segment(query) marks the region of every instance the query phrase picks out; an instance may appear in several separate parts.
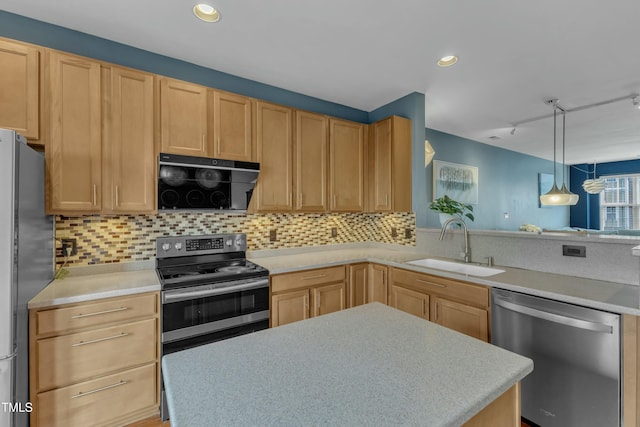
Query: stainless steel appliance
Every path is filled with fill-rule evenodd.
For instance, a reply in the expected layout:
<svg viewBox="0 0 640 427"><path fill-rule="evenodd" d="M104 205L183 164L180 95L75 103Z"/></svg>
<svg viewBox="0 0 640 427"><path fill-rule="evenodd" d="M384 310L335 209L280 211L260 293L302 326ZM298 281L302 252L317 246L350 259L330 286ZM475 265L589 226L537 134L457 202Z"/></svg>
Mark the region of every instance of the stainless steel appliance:
<svg viewBox="0 0 640 427"><path fill-rule="evenodd" d="M0 426L29 426L29 413L33 405L29 400L28 314L27 303L50 282L53 276L54 238L52 217L45 215L44 172L44 157L27 146L24 138L10 130L0 129L0 216Z"/></svg>
<svg viewBox="0 0 640 427"><path fill-rule="evenodd" d="M534 371L521 382L522 417L542 427L610 427L621 426L621 340L620 315L547 299L494 288L492 292L492 343L511 351L531 358L534 362Z"/></svg>
<svg viewBox="0 0 640 427"><path fill-rule="evenodd" d="M159 211L168 210L214 210L247 211L259 171L258 163L160 153L159 157L158 196L158 207Z"/></svg>
<svg viewBox="0 0 640 427"><path fill-rule="evenodd" d="M156 242L156 264L162 290L162 355L193 347L269 328L269 271L251 262L246 259L246 236L242 234L222 234L218 235L159 237ZM162 414L163 419L169 419L165 403L163 403Z"/></svg>

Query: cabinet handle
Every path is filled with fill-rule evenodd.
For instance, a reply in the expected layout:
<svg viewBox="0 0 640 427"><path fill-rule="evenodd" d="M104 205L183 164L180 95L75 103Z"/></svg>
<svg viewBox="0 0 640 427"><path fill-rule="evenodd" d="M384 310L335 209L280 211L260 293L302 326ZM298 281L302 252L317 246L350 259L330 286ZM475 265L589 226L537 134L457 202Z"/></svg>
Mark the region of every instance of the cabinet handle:
<svg viewBox="0 0 640 427"><path fill-rule="evenodd" d="M201 143L201 150L203 153L207 151L205 149L206 143L206 134L202 134Z"/></svg>
<svg viewBox="0 0 640 427"><path fill-rule="evenodd" d="M321 274L319 275L302 277L302 280L306 280L322 278L326 277L326 274Z"/></svg>
<svg viewBox="0 0 640 427"><path fill-rule="evenodd" d="M436 322L438 321L438 317L439 307L438 301L436 301L435 306L435 318Z"/></svg>
<svg viewBox="0 0 640 427"><path fill-rule="evenodd" d="M426 300L423 300L422 309L422 316L424 317L426 313Z"/></svg>
<svg viewBox="0 0 640 427"><path fill-rule="evenodd" d="M303 203L302 204L303 200L303 194L301 191L299 194L298 206L301 207L302 207Z"/></svg>
<svg viewBox="0 0 640 427"><path fill-rule="evenodd" d="M93 206L96 206L97 204L97 185L95 184L93 184Z"/></svg>
<svg viewBox="0 0 640 427"><path fill-rule="evenodd" d="M304 298L304 302L305 310L309 311L309 299L308 295L305 295Z"/></svg>
<svg viewBox="0 0 640 427"><path fill-rule="evenodd" d="M434 286L444 288L448 287L447 286L443 284L434 283L429 281L418 279L416 279L416 282L418 282Z"/></svg>
<svg viewBox="0 0 640 427"><path fill-rule="evenodd" d="M119 338L128 336L130 334L128 333L124 333L124 332L117 335L86 341L81 341L78 343L72 344L72 347L77 347L95 343L106 341Z"/></svg>
<svg viewBox="0 0 640 427"><path fill-rule="evenodd" d="M388 207L389 205L389 195L387 194L385 194L385 207Z"/></svg>
<svg viewBox="0 0 640 427"><path fill-rule="evenodd" d="M216 153L219 154L221 153L220 142L220 137L217 138Z"/></svg>
<svg viewBox="0 0 640 427"><path fill-rule="evenodd" d="M99 315L112 313L122 311L129 309L128 307L124 306L121 307L97 312L83 314L81 313L77 315L72 316L71 319L77 319L87 317L95 316Z"/></svg>
<svg viewBox="0 0 640 427"><path fill-rule="evenodd" d="M73 399L81 397L99 392L124 385L128 383L128 381L122 380L121 380L117 383L113 384L99 388L85 392L80 392L77 394L72 396L71 399Z"/></svg>
<svg viewBox="0 0 640 427"><path fill-rule="evenodd" d="M336 208L336 195L333 195L333 208Z"/></svg>
<svg viewBox="0 0 640 427"><path fill-rule="evenodd" d="M115 187L115 206L118 207L119 207L119 187L117 184Z"/></svg>

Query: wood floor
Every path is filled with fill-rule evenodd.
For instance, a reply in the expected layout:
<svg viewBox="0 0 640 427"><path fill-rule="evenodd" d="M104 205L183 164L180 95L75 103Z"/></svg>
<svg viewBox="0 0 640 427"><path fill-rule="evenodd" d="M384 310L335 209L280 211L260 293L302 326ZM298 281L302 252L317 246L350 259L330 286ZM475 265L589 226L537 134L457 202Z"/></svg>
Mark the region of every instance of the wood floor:
<svg viewBox="0 0 640 427"><path fill-rule="evenodd" d="M135 423L128 426L126 427L170 427L170 422L168 421L163 423L160 419L159 417L152 417Z"/></svg>

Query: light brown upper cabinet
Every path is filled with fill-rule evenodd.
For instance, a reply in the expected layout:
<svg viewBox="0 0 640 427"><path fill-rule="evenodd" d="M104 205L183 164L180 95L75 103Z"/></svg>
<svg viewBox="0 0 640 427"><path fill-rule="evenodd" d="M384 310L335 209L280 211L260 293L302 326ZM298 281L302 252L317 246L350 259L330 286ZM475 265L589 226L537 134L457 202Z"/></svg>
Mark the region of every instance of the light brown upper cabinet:
<svg viewBox="0 0 640 427"><path fill-rule="evenodd" d="M154 144L154 75L116 67L103 67L102 72L103 102L103 187L102 212L125 212L129 213L152 212L156 209L156 188Z"/></svg>
<svg viewBox="0 0 640 427"><path fill-rule="evenodd" d="M260 172L252 201L255 205L257 211L264 212L286 212L291 211L293 206L292 201L292 144L293 110L279 105L258 101L256 105L255 131L256 137L257 160L260 164Z"/></svg>
<svg viewBox="0 0 640 427"><path fill-rule="evenodd" d="M211 133L213 137L212 145L213 149L208 155L217 158L245 161L254 161L252 142L252 102L250 98L210 89L208 95L213 118L209 122L213 129Z"/></svg>
<svg viewBox="0 0 640 427"><path fill-rule="evenodd" d="M327 211L328 136L328 120L326 116L302 111L295 111L294 166L295 171L294 188L295 210L309 212L322 212Z"/></svg>
<svg viewBox="0 0 640 427"><path fill-rule="evenodd" d="M353 122L335 119L329 119L330 134L329 141L330 146L329 151L329 202L331 211L348 212L356 212L363 211L365 206L365 182L366 178L365 163L365 125Z"/></svg>
<svg viewBox="0 0 640 427"><path fill-rule="evenodd" d="M393 116L370 125L369 129L368 154L368 174L369 180L368 211L391 212L408 212L412 211L411 148L411 121L403 117Z"/></svg>
<svg viewBox="0 0 640 427"><path fill-rule="evenodd" d="M0 39L0 128L6 128L15 130L27 138L35 140L39 139L39 48L17 42Z"/></svg>
<svg viewBox="0 0 640 427"><path fill-rule="evenodd" d="M160 152L185 155L206 157L208 153L207 146L207 87L163 77L160 80Z"/></svg>
<svg viewBox="0 0 640 427"><path fill-rule="evenodd" d="M46 165L48 181L48 205L51 213L66 212L99 212L101 207L101 68L98 62L49 50L46 57L46 94L51 98L44 108L48 111L49 127L49 138L46 151Z"/></svg>

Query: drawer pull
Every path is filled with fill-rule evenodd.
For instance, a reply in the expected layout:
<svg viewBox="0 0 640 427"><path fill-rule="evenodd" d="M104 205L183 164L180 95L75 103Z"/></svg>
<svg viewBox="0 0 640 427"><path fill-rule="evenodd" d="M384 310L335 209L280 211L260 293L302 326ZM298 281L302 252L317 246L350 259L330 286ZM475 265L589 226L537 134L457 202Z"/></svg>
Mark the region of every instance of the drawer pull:
<svg viewBox="0 0 640 427"><path fill-rule="evenodd" d="M418 279L414 279L418 282L434 286L444 288L446 288L446 285L435 283L429 281Z"/></svg>
<svg viewBox="0 0 640 427"><path fill-rule="evenodd" d="M85 396L92 394L110 389L124 385L128 383L128 381L122 380L121 380L117 383L113 384L92 390L85 392L79 392L78 394L71 396L71 399L79 398Z"/></svg>
<svg viewBox="0 0 640 427"><path fill-rule="evenodd" d="M86 341L81 341L78 343L72 344L72 347L77 347L86 345L105 341L119 338L128 336L130 334L128 333L124 333L124 332L117 335L102 338Z"/></svg>
<svg viewBox="0 0 640 427"><path fill-rule="evenodd" d="M80 314L72 316L71 319L77 319L87 317L95 316L99 315L112 313L126 310L129 308L124 306L123 307L97 312L84 314Z"/></svg>
<svg viewBox="0 0 640 427"><path fill-rule="evenodd" d="M308 276L304 277L303 275L302 280L308 280L322 278L326 277L326 274L319 274L321 275Z"/></svg>

